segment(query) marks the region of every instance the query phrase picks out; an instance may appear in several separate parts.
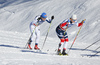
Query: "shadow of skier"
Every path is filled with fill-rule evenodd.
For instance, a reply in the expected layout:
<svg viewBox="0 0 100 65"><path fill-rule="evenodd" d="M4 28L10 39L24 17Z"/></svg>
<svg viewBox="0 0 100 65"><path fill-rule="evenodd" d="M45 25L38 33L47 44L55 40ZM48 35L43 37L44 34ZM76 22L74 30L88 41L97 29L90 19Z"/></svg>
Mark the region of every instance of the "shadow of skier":
<svg viewBox="0 0 100 65"><path fill-rule="evenodd" d="M34 50L21 50L21 52L28 52L41 54L48 54L46 52L42 52L41 50L32 51Z"/></svg>
<svg viewBox="0 0 100 65"><path fill-rule="evenodd" d="M6 45L2 44L3 45L0 45L2 47L6 47L13 48L17 48L22 49L22 47L14 46L10 45Z"/></svg>

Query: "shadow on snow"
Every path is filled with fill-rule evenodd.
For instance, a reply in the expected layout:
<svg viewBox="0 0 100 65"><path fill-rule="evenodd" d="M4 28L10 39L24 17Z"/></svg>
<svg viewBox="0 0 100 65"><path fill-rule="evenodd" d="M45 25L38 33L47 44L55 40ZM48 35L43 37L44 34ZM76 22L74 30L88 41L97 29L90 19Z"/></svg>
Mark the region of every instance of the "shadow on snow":
<svg viewBox="0 0 100 65"><path fill-rule="evenodd" d="M3 45L0 45L2 47L6 47L13 48L17 48L22 49L22 48L17 46L7 45L1 44Z"/></svg>
<svg viewBox="0 0 100 65"><path fill-rule="evenodd" d="M86 51L90 51L94 53L98 52L98 51L87 49L86 50L78 48L71 48L71 50L75 50Z"/></svg>
<svg viewBox="0 0 100 65"><path fill-rule="evenodd" d="M30 50L26 49L28 50L21 50L21 52L29 52L42 54L48 54L39 50L33 51L34 50ZM6 47L11 48L24 49L24 48L16 46L9 45L5 45L4 44L0 45L0 47Z"/></svg>
<svg viewBox="0 0 100 65"><path fill-rule="evenodd" d="M100 55L88 54L81 54L82 57L86 56L89 57L100 57Z"/></svg>
<svg viewBox="0 0 100 65"><path fill-rule="evenodd" d="M44 54L48 54L45 52L40 51L42 50L34 50L36 51L30 50L20 50L23 52L28 52L35 53Z"/></svg>
<svg viewBox="0 0 100 65"><path fill-rule="evenodd" d="M100 55L94 55L97 53L99 54L100 52L100 51L93 50L87 49L86 50L77 48L71 48L71 50L79 50L83 52L84 51L90 51L94 53L95 54L80 54L83 56L87 56L92 57L96 56L94 57L99 57Z"/></svg>

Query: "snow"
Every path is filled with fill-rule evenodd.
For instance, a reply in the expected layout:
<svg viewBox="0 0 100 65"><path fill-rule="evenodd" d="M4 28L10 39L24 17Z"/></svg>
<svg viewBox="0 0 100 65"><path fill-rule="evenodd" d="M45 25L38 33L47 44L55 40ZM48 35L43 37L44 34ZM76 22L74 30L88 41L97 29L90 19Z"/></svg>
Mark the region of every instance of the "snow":
<svg viewBox="0 0 100 65"><path fill-rule="evenodd" d="M93 48L91 47L89 50L83 51L81 50L85 48L86 44L87 43L75 44L70 53L69 56L60 56L56 55L55 49L57 48L59 41L55 40L55 42L52 41L56 38L54 38L48 37L48 40L47 40L45 45L42 51L42 52L34 50L32 50L24 49L25 43L26 43L28 38L26 37L30 35L26 33L11 32L5 31L0 31L0 43L1 41L0 48L0 65L48 65L46 64L51 65L92 65L90 64L95 65L95 64L98 65L100 64L99 60L100 62L100 57L99 59L100 55L98 53L98 55L91 58L90 58L85 55L89 55L90 56L96 52L97 51L93 51L94 49L92 49L97 47L98 47L97 45L93 45ZM41 44L39 45L41 48L43 41L44 37L41 37L41 41L40 39ZM34 47L33 43L32 46L33 47ZM84 57L81 56L83 55ZM48 50L50 51L47 51Z"/></svg>
<svg viewBox="0 0 100 65"><path fill-rule="evenodd" d="M90 56L94 54L99 51L100 51L100 49L96 50L98 51L94 51L99 45L100 41L99 41L94 45L87 49L88 50L82 51L82 50L89 45L100 39L100 16L100 0L59 0L0 0L0 41L0 65L100 65L100 54L98 54L95 56L90 58L86 56ZM56 55L56 51L55 51L58 47L58 45L60 41L57 36L55 30L55 29L57 26L59 24L65 19L69 18L72 14L77 14L78 18L78 22L81 22L81 20L86 19L86 21L83 26L68 56L60 56ZM50 28L49 34L43 49L41 50L43 51L29 50L24 48L28 39L30 35L29 26L30 22L32 21L35 16L41 14L42 12L46 12L49 19L52 15L56 16L51 25L51 30ZM67 48L69 49L69 48L73 41L79 29L78 27L74 26L67 30L69 38L69 43ZM46 34L49 27L49 24L45 22L41 26L41 37L39 45L40 49L42 47ZM34 41L32 44L32 48L34 48Z"/></svg>

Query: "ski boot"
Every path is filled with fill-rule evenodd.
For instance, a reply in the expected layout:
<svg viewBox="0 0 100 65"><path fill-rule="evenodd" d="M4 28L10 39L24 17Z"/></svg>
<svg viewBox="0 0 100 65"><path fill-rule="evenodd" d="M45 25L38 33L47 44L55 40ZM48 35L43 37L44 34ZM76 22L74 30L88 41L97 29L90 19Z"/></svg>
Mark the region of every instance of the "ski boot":
<svg viewBox="0 0 100 65"><path fill-rule="evenodd" d="M59 50L58 48L57 55L62 55L60 48Z"/></svg>
<svg viewBox="0 0 100 65"><path fill-rule="evenodd" d="M34 49L36 50L40 50L40 48L38 48L38 44L36 42Z"/></svg>
<svg viewBox="0 0 100 65"><path fill-rule="evenodd" d="M29 49L32 49L29 43L27 48Z"/></svg>
<svg viewBox="0 0 100 65"><path fill-rule="evenodd" d="M64 48L62 54L65 55L69 55L64 51L66 51Z"/></svg>
<svg viewBox="0 0 100 65"><path fill-rule="evenodd" d="M30 38L28 45L27 49L28 47L28 49L32 49L31 46L31 42L32 42Z"/></svg>

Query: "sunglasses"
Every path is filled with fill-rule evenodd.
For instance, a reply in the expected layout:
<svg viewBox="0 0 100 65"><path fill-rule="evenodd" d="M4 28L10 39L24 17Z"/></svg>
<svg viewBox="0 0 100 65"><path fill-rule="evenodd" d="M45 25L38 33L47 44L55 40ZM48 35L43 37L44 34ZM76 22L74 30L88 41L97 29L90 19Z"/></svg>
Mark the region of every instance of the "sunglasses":
<svg viewBox="0 0 100 65"><path fill-rule="evenodd" d="M74 20L72 21L77 21L75 20Z"/></svg>

